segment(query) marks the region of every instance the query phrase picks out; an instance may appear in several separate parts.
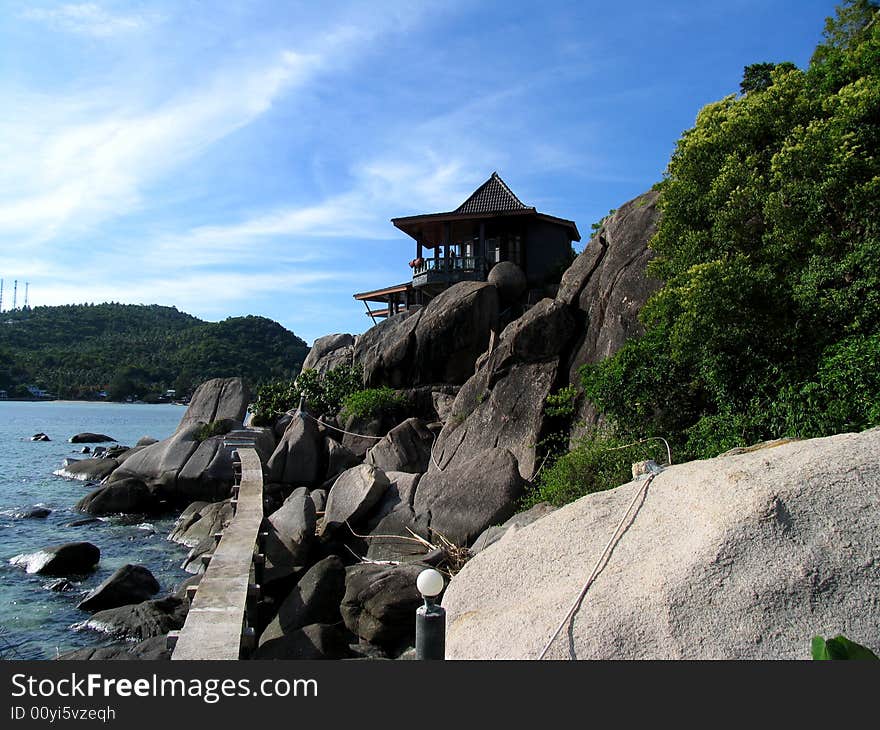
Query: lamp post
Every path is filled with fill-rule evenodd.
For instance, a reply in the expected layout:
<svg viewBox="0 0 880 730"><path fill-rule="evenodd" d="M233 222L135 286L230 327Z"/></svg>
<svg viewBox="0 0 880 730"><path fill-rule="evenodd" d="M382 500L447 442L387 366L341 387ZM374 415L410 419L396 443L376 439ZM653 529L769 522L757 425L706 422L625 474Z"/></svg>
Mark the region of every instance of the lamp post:
<svg viewBox="0 0 880 730"><path fill-rule="evenodd" d="M426 569L417 576L417 588L424 599L425 603L416 610L416 631L415 638L416 660L445 660L445 609L435 602L436 597L441 593L444 587L444 580L442 574L433 569Z"/></svg>

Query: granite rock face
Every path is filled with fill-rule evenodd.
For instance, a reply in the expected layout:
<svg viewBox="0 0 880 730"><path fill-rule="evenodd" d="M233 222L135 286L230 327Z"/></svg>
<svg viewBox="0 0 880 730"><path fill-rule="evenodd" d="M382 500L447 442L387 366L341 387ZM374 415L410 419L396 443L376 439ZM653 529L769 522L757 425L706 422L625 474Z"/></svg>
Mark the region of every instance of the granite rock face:
<svg viewBox="0 0 880 730"><path fill-rule="evenodd" d="M568 364L569 382L579 383L579 368L587 363L596 363L616 353L628 339L640 335L644 330L637 316L648 298L661 287L661 282L649 277L645 270L653 254L648 245L656 230L659 219L658 192L650 191L624 204L612 214L563 276L557 299L568 305L579 321L579 335L572 348ZM586 402L575 420L585 420L588 425L598 422L598 413Z"/></svg>
<svg viewBox="0 0 880 730"><path fill-rule="evenodd" d="M160 585L153 575L145 566L126 564L116 571L96 588L89 593L77 606L80 610L97 611L142 602L149 599L160 591Z"/></svg>
<svg viewBox="0 0 880 730"><path fill-rule="evenodd" d="M608 659L809 659L811 637L843 635L876 651L880 646L880 570L880 472L877 468L880 428L864 432L782 444L730 456L675 465L656 476L573 619L550 649L549 658ZM448 613L448 658L536 658L577 596L629 504L644 484L643 480L584 497L508 535L469 561L450 583L442 602Z"/></svg>
<svg viewBox="0 0 880 730"><path fill-rule="evenodd" d="M497 328L498 314L498 296L496 288L487 282L460 282L439 294L424 308L402 312L379 323L359 338L355 350L355 359L363 365L366 386L411 387L436 383L462 384L473 372L476 360L487 347L491 330Z"/></svg>
<svg viewBox="0 0 880 730"><path fill-rule="evenodd" d="M241 378L216 378L207 381L198 386L179 425L178 430L184 429L198 423L206 424L218 421L229 420L241 424L245 416L248 405L253 397Z"/></svg>
<svg viewBox="0 0 880 730"><path fill-rule="evenodd" d="M313 369L322 374L337 367L344 365L351 365L355 342L355 337L346 333L336 333L317 338L314 342L302 366L302 370Z"/></svg>

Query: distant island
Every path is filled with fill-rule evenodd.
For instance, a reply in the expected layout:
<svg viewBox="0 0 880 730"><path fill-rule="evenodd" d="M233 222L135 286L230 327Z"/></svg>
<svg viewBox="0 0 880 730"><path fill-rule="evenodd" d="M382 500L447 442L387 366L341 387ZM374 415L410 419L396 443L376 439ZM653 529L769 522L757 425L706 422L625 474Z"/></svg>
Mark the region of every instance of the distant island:
<svg viewBox="0 0 880 730"><path fill-rule="evenodd" d="M216 377L238 376L253 385L277 379L295 377L309 349L304 341L275 321L255 316L229 318L220 322L206 322L173 307L106 303L17 309L0 314L0 390L9 398L30 398L40 394L67 399L143 400L149 402L186 398L200 382Z"/></svg>

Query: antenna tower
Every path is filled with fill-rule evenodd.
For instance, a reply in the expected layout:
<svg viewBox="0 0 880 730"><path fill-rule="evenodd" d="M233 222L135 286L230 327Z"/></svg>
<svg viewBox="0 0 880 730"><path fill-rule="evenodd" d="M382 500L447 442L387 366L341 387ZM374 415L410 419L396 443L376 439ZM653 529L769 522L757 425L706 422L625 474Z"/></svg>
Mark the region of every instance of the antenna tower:
<svg viewBox="0 0 880 730"><path fill-rule="evenodd" d="M14 284L13 305L13 310L14 312L17 306L17 280L14 280Z"/></svg>
<svg viewBox="0 0 880 730"><path fill-rule="evenodd" d="M29 282L25 282L25 291L24 308L27 309L28 307Z"/></svg>

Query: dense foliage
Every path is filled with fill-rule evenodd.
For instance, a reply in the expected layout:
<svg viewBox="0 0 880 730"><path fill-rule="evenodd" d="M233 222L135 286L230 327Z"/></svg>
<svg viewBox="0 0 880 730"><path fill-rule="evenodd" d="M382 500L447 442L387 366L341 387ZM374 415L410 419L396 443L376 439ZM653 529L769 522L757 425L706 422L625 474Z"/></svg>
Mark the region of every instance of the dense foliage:
<svg viewBox="0 0 880 730"><path fill-rule="evenodd" d="M196 385L210 378L241 376L253 386L270 379L295 377L308 350L303 341L277 323L262 317L238 317L215 323L205 322L170 307L110 304L29 308L0 315L0 387L12 396L27 396L26 385L34 385L64 398L90 398L105 389L111 398L150 397L174 388L179 396L186 396Z"/></svg>
<svg viewBox="0 0 880 730"><path fill-rule="evenodd" d="M345 397L343 401L341 414L344 419L352 417L359 419L370 418L385 413L392 413L400 411L406 404L404 396L396 390L385 386L378 388L373 388L356 391Z"/></svg>
<svg viewBox="0 0 880 730"><path fill-rule="evenodd" d="M350 395L363 389L363 371L360 365L344 365L332 369L323 374L313 369L303 370L295 381L287 380L279 380L264 384L257 391L255 400L251 407L255 425L269 425L280 415L298 406L302 397L307 408L314 414L334 417L342 409L344 400Z"/></svg>
<svg viewBox="0 0 880 730"><path fill-rule="evenodd" d="M647 334L627 344L617 355L584 371L585 392L628 438L660 434L675 439L679 458L712 456L731 446L781 436L813 437L880 424L880 58L880 24L874 3L858 0L844 4L826 25L825 38L805 72L789 64L753 67L748 92L706 106L678 144L660 187L661 222L651 245L657 255L650 268L666 284L641 311Z"/></svg>

